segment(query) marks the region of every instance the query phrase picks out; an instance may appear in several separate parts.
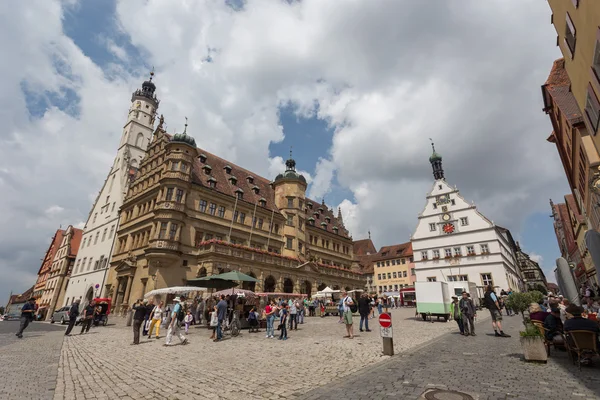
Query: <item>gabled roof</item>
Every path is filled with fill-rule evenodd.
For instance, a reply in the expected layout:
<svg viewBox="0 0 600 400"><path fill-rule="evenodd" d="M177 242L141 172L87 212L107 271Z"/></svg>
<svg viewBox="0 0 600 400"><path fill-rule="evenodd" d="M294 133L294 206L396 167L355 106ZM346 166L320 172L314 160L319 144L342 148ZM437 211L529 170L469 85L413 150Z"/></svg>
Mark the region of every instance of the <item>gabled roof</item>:
<svg viewBox="0 0 600 400"><path fill-rule="evenodd" d="M81 229L76 228L72 227L73 233L72 238L71 236L70 251L69 257L76 257L79 249L83 234L83 230Z"/></svg>
<svg viewBox="0 0 600 400"><path fill-rule="evenodd" d="M38 275L39 275L46 271L50 270L54 257L62 241L65 230L58 229L55 233L45 254L45 256L42 260L42 263L38 271Z"/></svg>
<svg viewBox="0 0 600 400"><path fill-rule="evenodd" d="M567 194L569 195L565 195L565 198L566 204L568 208L574 215L577 220L577 222L581 224L585 222L585 218L581 214L578 206L574 196L571 194Z"/></svg>
<svg viewBox="0 0 600 400"><path fill-rule="evenodd" d="M555 60L549 76L543 87L552 98L561 112L569 122L572 125L583 122L582 115L573 93L571 91L571 82L565 68L564 58Z"/></svg>
<svg viewBox="0 0 600 400"><path fill-rule="evenodd" d="M378 253L371 239L363 239L355 241L353 245L353 251L355 256L364 256Z"/></svg>
<svg viewBox="0 0 600 400"><path fill-rule="evenodd" d="M321 230L325 230L332 233L335 233L333 228L338 227L338 234L347 238L349 237L349 233L343 224L334 214L333 210L328 208L325 204L307 198L305 199L306 207L306 214L307 218L314 217L315 213L319 213L319 218L315 220L315 224L314 228L317 228ZM323 226L321 222L326 222L326 217L330 218L330 222Z"/></svg>

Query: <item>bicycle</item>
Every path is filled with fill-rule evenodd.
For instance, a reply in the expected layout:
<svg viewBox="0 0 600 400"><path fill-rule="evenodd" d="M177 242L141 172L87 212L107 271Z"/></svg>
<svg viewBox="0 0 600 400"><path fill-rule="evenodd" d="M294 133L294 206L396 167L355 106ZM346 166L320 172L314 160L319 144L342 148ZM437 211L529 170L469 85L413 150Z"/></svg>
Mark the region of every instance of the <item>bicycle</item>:
<svg viewBox="0 0 600 400"><path fill-rule="evenodd" d="M231 317L231 322L229 322L229 318L224 319L221 326L223 335L229 334L233 337L236 337L240 334L241 324L239 320L238 313L233 310L231 310L229 314Z"/></svg>

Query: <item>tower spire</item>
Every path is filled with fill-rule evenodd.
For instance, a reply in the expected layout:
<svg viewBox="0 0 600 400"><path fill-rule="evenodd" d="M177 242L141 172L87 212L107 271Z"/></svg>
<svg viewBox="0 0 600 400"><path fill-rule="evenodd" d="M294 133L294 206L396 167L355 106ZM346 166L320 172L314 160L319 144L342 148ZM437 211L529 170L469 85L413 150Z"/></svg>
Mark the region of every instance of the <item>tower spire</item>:
<svg viewBox="0 0 600 400"><path fill-rule="evenodd" d="M435 146L433 140L430 138L432 149L432 153L429 159L432 166L433 172L434 177L436 180L445 179L443 170L442 165L442 156L435 151Z"/></svg>

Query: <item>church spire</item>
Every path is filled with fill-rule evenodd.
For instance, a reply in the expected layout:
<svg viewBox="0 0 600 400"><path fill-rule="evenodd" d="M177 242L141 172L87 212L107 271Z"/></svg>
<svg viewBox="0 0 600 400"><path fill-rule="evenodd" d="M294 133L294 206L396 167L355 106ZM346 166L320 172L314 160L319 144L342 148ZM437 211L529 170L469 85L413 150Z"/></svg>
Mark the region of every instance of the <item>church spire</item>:
<svg viewBox="0 0 600 400"><path fill-rule="evenodd" d="M432 154L429 158L429 160L431 164L433 169L433 173L434 177L436 180L445 179L444 174L444 172L442 166L442 157L440 154L436 153L434 143L432 139L430 137L432 148Z"/></svg>

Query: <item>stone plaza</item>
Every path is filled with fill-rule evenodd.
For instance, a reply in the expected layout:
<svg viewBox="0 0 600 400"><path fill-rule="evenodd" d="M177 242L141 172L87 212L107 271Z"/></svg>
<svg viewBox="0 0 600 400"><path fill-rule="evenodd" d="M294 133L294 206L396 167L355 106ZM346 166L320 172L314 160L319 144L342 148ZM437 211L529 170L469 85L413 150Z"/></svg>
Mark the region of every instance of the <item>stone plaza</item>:
<svg viewBox="0 0 600 400"><path fill-rule="evenodd" d="M297 331L290 331L286 342L265 338L264 332L250 333L244 330L239 336L215 343L208 339L210 332L204 328L190 326L188 345L163 346L165 330L159 340L145 338L139 346L132 346L132 333L122 317L112 318L108 327L93 327L89 334L81 335L76 327L71 337L64 337L62 327L45 323L33 323L21 341L13 335L18 322L0 322L1 375L0 398L13 399L305 399L418 399L428 389L453 390L466 393L475 399L600 399L600 380L597 367L585 368L579 373L576 366L570 364L566 353L555 351L547 364L529 364L522 361L518 335L521 317L505 317L506 331L514 335L508 339L492 337L488 313L482 312L477 324L478 336L466 338L457 334L455 322L427 322L414 318L414 308L392 310L396 356L382 356L382 344L376 319L370 320L372 332L358 332L358 318L355 318L356 338L344 339L345 329L336 316L307 318ZM20 382L26 374L32 377L29 384L23 386Z"/></svg>

